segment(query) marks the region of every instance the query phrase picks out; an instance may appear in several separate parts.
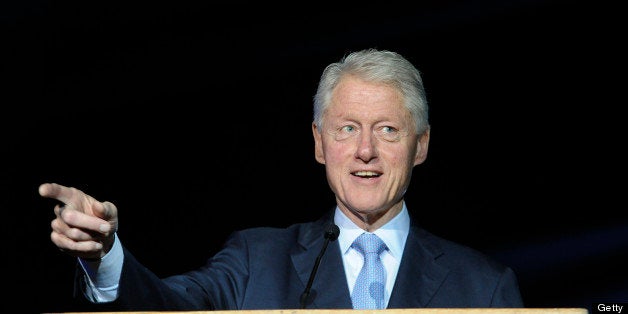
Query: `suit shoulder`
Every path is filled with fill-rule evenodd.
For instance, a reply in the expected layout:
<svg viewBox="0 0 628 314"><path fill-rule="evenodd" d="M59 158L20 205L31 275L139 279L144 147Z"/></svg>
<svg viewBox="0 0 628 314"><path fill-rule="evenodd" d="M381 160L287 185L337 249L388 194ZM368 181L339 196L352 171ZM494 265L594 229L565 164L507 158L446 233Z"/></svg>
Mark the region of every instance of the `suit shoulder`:
<svg viewBox="0 0 628 314"><path fill-rule="evenodd" d="M432 253L436 262L449 266L453 269L460 268L474 268L479 270L503 272L507 269L506 265L502 264L492 257L481 251L464 244L456 242L434 234L424 229L419 228L415 228L415 234L416 234L420 245L425 247L428 251Z"/></svg>

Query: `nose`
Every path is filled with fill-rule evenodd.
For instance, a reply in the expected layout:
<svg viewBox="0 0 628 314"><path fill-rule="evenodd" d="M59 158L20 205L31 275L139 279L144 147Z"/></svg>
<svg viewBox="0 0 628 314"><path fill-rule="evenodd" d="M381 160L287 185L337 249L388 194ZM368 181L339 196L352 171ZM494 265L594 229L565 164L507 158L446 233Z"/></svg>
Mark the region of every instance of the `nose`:
<svg viewBox="0 0 628 314"><path fill-rule="evenodd" d="M367 163L376 158L377 158L377 150L376 146L377 140L374 135L372 131L365 131L360 133L358 140L357 147L356 149L355 158L359 159L366 163Z"/></svg>

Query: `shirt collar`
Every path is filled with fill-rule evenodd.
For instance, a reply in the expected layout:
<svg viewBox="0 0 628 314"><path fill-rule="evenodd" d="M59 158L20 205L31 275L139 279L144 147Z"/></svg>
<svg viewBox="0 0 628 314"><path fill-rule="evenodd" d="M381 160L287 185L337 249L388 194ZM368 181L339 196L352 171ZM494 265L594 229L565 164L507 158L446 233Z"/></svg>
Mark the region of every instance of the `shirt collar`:
<svg viewBox="0 0 628 314"><path fill-rule="evenodd" d="M403 203L402 210L392 219L384 225L373 232L382 239L388 248L391 255L395 258L400 259L402 254L409 231L410 223L410 217L404 201ZM354 223L336 206L334 217L335 224L339 226L340 232L338 239L341 251L344 255L347 253L351 245L357 237L365 231Z"/></svg>

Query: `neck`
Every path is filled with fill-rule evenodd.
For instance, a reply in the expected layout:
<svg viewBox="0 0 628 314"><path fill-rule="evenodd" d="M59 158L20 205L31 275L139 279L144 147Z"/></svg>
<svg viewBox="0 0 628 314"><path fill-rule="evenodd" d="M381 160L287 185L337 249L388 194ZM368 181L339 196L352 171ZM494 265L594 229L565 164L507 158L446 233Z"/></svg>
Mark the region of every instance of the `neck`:
<svg viewBox="0 0 628 314"><path fill-rule="evenodd" d="M369 211L357 209L350 209L343 206L339 206L340 210L344 212L346 216L350 218L357 226L368 232L373 232L381 227L391 220L400 213L403 207L403 200L386 209L367 210Z"/></svg>

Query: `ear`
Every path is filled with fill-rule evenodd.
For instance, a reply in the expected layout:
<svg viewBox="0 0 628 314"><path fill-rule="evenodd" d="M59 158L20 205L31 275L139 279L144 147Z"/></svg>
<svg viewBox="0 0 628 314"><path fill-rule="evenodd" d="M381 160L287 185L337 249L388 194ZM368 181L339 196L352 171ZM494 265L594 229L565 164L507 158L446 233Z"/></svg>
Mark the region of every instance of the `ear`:
<svg viewBox="0 0 628 314"><path fill-rule="evenodd" d="M415 154L414 163L415 166L421 164L426 160L427 156L430 134L430 129L428 128L425 132L418 137L417 142L417 149Z"/></svg>
<svg viewBox="0 0 628 314"><path fill-rule="evenodd" d="M319 129L315 123L312 123L312 131L314 139L315 145L315 158L319 163L324 164L325 164L324 152L323 148L322 139L322 134L320 133L323 131Z"/></svg>

